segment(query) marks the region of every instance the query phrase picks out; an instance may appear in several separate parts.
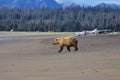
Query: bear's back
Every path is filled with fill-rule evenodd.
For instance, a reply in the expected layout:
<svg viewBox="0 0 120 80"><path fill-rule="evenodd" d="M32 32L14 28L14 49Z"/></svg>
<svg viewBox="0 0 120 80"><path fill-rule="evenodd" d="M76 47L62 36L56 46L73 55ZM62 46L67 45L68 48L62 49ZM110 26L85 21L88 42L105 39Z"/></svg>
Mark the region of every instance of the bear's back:
<svg viewBox="0 0 120 80"><path fill-rule="evenodd" d="M71 36L67 37L62 38L62 39L60 43L66 45L76 44L75 43L77 39L78 38Z"/></svg>

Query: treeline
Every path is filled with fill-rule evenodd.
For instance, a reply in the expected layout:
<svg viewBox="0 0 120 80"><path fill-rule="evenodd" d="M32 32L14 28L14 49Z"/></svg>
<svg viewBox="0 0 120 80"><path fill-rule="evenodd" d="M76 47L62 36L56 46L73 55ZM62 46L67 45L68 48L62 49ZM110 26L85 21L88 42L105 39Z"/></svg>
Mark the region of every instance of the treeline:
<svg viewBox="0 0 120 80"><path fill-rule="evenodd" d="M73 6L75 7L57 8L46 8L48 7L36 8L32 9L32 8L23 9L19 8L13 8L1 7L0 10L0 31L9 31L13 29L15 31L41 31L45 32L50 31L58 31L62 32L67 31L80 31L85 30L83 29L90 30L95 28L102 29L110 29L114 31L120 31L120 10L110 8L92 7L88 7L86 8L78 6Z"/></svg>

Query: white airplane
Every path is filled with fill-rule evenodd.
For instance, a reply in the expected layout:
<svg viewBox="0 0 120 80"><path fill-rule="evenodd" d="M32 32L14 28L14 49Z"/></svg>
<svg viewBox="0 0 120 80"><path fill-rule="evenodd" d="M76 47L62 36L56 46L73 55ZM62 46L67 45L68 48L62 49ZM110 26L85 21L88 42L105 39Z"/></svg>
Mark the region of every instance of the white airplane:
<svg viewBox="0 0 120 80"><path fill-rule="evenodd" d="M81 35L85 36L89 34L97 34L98 32L97 28L93 29L95 30L89 31L84 30L81 32L75 32L75 35L78 36L83 36Z"/></svg>
<svg viewBox="0 0 120 80"><path fill-rule="evenodd" d="M92 34L95 35L100 34L104 34L111 31L112 30L98 30L96 27L94 30L90 31L83 30L82 32L75 32L76 37L77 36L81 36L92 35Z"/></svg>

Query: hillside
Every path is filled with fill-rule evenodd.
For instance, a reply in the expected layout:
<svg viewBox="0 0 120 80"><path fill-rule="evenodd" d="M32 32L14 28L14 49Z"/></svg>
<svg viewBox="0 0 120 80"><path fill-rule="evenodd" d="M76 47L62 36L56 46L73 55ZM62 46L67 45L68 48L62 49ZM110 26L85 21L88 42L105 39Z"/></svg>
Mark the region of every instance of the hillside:
<svg viewBox="0 0 120 80"><path fill-rule="evenodd" d="M108 4L102 3L97 5L94 7L99 7L104 8L102 7L106 8L119 9L120 9L120 5L114 4Z"/></svg>
<svg viewBox="0 0 120 80"><path fill-rule="evenodd" d="M0 6L3 7L9 7L16 8L14 7L25 8L30 8L41 7L45 6L53 8L59 7L62 5L58 4L55 0L0 0Z"/></svg>
<svg viewBox="0 0 120 80"><path fill-rule="evenodd" d="M0 7L4 7L19 8L30 8L43 7L44 6L45 7L56 8L61 7L65 8L66 7L79 5L72 2L67 2L60 4L58 3L54 0L0 0ZM93 7L101 7L110 8L108 7L115 9L120 9L120 5L115 4L111 4L101 3ZM82 5L80 6L83 7L87 7L89 6ZM90 6L92 5L88 5Z"/></svg>

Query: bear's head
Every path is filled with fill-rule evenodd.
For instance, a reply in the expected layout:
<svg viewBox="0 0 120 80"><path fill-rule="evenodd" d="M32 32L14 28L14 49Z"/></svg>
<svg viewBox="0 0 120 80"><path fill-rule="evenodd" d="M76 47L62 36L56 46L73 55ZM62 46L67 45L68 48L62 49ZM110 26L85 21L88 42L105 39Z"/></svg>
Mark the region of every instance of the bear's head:
<svg viewBox="0 0 120 80"><path fill-rule="evenodd" d="M57 39L54 39L53 44L54 45L58 45L59 43L59 38L55 38Z"/></svg>
<svg viewBox="0 0 120 80"><path fill-rule="evenodd" d="M57 45L60 44L61 40L65 37L60 36L62 37L56 38L54 39L53 44L53 45Z"/></svg>

